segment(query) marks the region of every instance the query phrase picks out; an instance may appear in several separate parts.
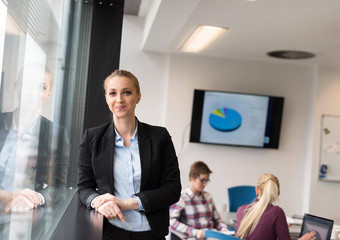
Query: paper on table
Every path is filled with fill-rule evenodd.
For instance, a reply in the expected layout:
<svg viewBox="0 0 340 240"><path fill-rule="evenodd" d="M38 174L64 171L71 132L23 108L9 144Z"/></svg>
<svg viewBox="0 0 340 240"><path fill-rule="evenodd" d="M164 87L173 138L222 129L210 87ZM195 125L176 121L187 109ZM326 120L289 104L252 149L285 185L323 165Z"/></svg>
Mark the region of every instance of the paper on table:
<svg viewBox="0 0 340 240"><path fill-rule="evenodd" d="M303 220L301 219L299 219L287 216L286 219L288 224L297 225L302 225Z"/></svg>
<svg viewBox="0 0 340 240"><path fill-rule="evenodd" d="M236 231L232 231L228 230L229 231L216 231L222 233L226 235L229 235L234 236L235 232ZM217 230L213 230L211 231L215 231Z"/></svg>

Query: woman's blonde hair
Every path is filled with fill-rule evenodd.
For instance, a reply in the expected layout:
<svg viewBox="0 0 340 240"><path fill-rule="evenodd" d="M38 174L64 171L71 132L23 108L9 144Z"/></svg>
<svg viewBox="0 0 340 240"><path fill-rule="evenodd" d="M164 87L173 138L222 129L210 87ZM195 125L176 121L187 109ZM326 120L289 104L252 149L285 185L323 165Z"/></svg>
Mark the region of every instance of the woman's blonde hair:
<svg viewBox="0 0 340 240"><path fill-rule="evenodd" d="M259 188L259 200L251 204L247 209L236 235L238 238L245 239L256 227L261 217L267 206L274 203L278 198L280 191L279 181L277 177L272 174L262 174L259 179L257 185L258 190Z"/></svg>
<svg viewBox="0 0 340 240"><path fill-rule="evenodd" d="M125 77L133 81L133 83L136 89L138 96L140 93L140 87L139 82L135 75L134 76L131 72L124 70L115 70L115 71L105 78L103 85L105 91L106 93L106 88L108 80L109 80L114 77Z"/></svg>

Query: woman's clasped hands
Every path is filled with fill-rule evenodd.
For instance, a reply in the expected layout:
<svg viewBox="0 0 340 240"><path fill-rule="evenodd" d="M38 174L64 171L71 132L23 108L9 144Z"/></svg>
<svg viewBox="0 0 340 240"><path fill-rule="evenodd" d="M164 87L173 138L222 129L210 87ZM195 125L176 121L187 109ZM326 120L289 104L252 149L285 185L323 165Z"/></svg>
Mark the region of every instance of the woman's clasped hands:
<svg viewBox="0 0 340 240"><path fill-rule="evenodd" d="M120 208L118 205L119 199L112 195L113 194L105 193L107 194L105 194L95 197L92 203L92 207L97 211L103 215L108 219L115 219L119 218L120 220L125 221L125 217L124 217Z"/></svg>
<svg viewBox="0 0 340 240"><path fill-rule="evenodd" d="M6 214L10 212L26 212L31 209L36 208L41 205L43 201L41 197L38 192L35 191L27 188L13 192L10 192L0 191L0 199L2 199L2 201L6 203L6 205L2 211L2 214Z"/></svg>
<svg viewBox="0 0 340 240"><path fill-rule="evenodd" d="M105 193L107 194L100 195L93 199L92 203L92 207L97 211L103 215L108 219L120 219L121 221L125 221L125 218L122 212L124 210L130 209L134 209L137 210L138 208L138 201L132 198L128 199L120 199L109 193Z"/></svg>

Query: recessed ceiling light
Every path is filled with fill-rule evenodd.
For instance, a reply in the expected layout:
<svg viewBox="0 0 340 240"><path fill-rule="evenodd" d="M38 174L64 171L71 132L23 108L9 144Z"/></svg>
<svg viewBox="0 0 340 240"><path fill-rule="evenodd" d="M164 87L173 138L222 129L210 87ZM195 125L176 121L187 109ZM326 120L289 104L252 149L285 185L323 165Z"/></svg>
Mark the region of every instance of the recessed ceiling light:
<svg viewBox="0 0 340 240"><path fill-rule="evenodd" d="M181 47L181 51L186 52L191 52L195 53L203 51L205 49L213 43L219 38L227 31L227 28L212 26L205 25L201 25L196 28L196 29L189 37Z"/></svg>
<svg viewBox="0 0 340 240"><path fill-rule="evenodd" d="M315 57L315 54L309 52L290 50L280 50L278 51L272 51L267 53L267 55L272 57L286 59L306 59Z"/></svg>

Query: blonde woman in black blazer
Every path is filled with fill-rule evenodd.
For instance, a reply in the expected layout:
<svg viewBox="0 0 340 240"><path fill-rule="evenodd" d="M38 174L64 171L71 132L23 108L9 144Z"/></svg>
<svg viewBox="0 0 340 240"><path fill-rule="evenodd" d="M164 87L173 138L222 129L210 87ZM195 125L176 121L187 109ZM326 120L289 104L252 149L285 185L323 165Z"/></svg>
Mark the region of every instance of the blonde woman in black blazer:
<svg viewBox="0 0 340 240"><path fill-rule="evenodd" d="M95 209L104 215L104 226L103 239L164 239L168 233L169 219L169 206L178 201L181 189L180 178L177 158L171 138L166 128L153 126L140 122L135 116L135 108L140 99L141 95L138 81L134 75L127 71L117 70L106 78L104 84L106 101L113 115L113 121L85 131L82 143L80 147L78 192L81 200L87 207ZM129 151L133 148L138 150L130 154L134 160L138 160L135 169L131 169L132 176L125 172L125 162L130 161L123 158L124 150ZM132 191L123 188L131 183L125 183L125 176L129 176L134 187ZM117 197L125 194L125 198ZM136 164L136 161L131 161L131 164Z"/></svg>

